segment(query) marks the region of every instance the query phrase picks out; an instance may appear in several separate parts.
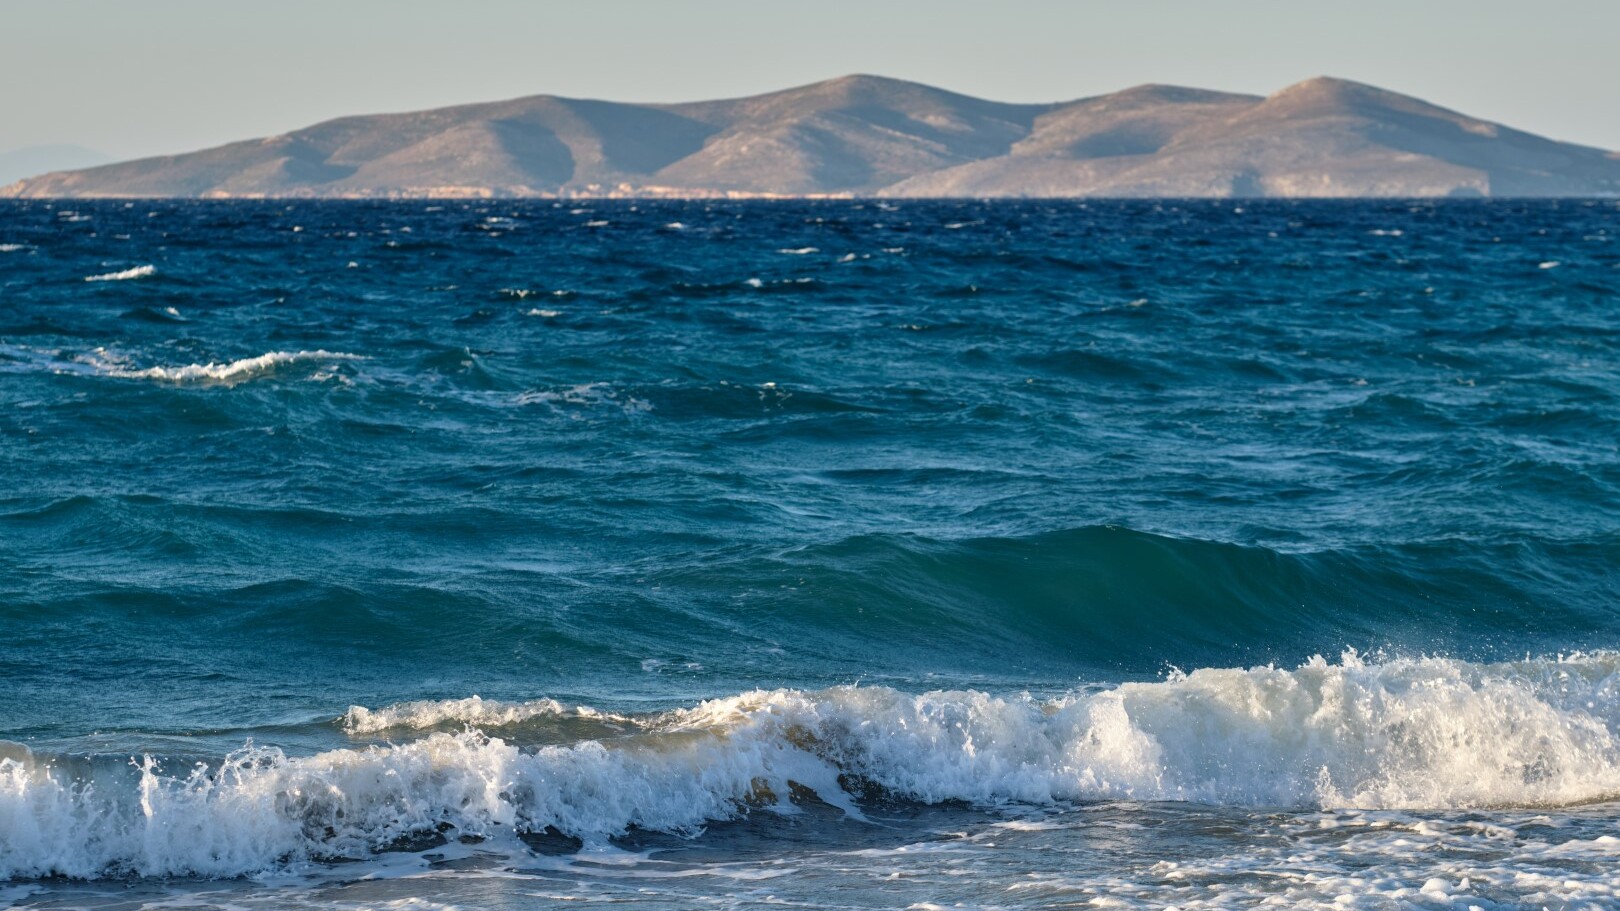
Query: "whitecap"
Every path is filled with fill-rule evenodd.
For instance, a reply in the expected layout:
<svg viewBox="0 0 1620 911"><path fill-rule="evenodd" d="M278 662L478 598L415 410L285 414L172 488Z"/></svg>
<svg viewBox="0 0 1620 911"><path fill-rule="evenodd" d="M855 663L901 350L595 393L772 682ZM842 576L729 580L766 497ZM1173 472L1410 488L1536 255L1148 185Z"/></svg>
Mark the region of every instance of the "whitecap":
<svg viewBox="0 0 1620 911"><path fill-rule="evenodd" d="M485 700L475 695L464 699L416 701L396 704L379 709L351 706L339 720L341 727L350 735L371 734L394 730L425 730L451 723L468 725L486 730L540 719L569 717L629 723L628 717L598 711L587 706L566 706L553 699L545 698L521 702Z"/></svg>
<svg viewBox="0 0 1620 911"><path fill-rule="evenodd" d="M326 362L365 359L360 355L322 350L304 351L275 351L256 356L223 363L213 362L172 367L161 366L138 369L130 367L121 359L112 357L103 350L98 350L97 356L84 359L101 374L120 378L149 379L175 383L208 382L232 384L271 373L279 366L308 361Z"/></svg>
<svg viewBox="0 0 1620 911"><path fill-rule="evenodd" d="M1612 799L1620 793L1620 659L1614 652L1492 665L1427 657L1368 662L1349 652L1336 663L1317 658L1298 667L1214 668L1048 698L954 689L911 694L884 687L753 691L638 719L627 736L524 749L486 732L434 733L407 743L289 757L274 749L247 747L214 766L167 771L147 758L122 781L103 776L90 785L30 753L0 757L1 878L124 874L236 876L326 856L364 856L409 835L449 828L472 836L551 829L587 840L602 840L636 827L684 834L758 806L775 806L798 786L854 816L860 810L839 781L856 779L897 797L930 803L1058 805L1099 800L1184 801L1235 806L1373 810L1573 806ZM456 722L494 727L584 710L545 699L505 704L471 698L349 710L344 724L355 731L421 730Z"/></svg>
<svg viewBox="0 0 1620 911"><path fill-rule="evenodd" d="M782 248L777 250L778 254L791 255L805 255L814 254L820 252L819 248L811 246L797 248Z"/></svg>
<svg viewBox="0 0 1620 911"><path fill-rule="evenodd" d="M117 281L137 279L151 276L157 272L154 265L142 265L121 271L89 276L83 280L87 282L96 282Z"/></svg>
<svg viewBox="0 0 1620 911"><path fill-rule="evenodd" d="M625 396L606 383L597 382L574 385L557 389L531 390L518 395L514 401L520 405L545 405L560 412L567 407L575 408L582 407L615 406L627 414L650 412L654 408L650 403L632 396Z"/></svg>

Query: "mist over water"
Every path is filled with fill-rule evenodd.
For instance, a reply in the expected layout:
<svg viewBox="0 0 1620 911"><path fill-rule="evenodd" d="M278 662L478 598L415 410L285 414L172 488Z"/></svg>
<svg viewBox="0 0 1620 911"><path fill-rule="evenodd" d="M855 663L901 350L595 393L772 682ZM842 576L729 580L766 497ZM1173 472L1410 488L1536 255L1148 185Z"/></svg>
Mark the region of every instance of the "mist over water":
<svg viewBox="0 0 1620 911"><path fill-rule="evenodd" d="M669 905L1040 906L1106 897L1129 907L1612 907L1620 769L1620 207L1613 202L415 203L8 202L0 211L0 883L0 900L43 907L105 904L352 907L416 899L466 907L539 907L589 893Z"/></svg>

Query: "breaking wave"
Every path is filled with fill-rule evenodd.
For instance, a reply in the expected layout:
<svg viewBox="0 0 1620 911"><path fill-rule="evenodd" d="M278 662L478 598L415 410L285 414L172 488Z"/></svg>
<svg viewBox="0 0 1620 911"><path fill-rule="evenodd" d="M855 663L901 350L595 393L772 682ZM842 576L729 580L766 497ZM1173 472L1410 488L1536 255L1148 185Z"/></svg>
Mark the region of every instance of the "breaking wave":
<svg viewBox="0 0 1620 911"><path fill-rule="evenodd" d="M354 735L378 733L393 730L426 730L447 725L465 725L483 729L501 727L544 719L569 717L613 721L630 721L627 717L599 711L587 706L569 707L553 699L545 698L517 703L482 699L475 695L464 699L408 702L373 710L360 706L352 706L339 721L343 730Z"/></svg>
<svg viewBox="0 0 1620 911"><path fill-rule="evenodd" d="M624 735L534 747L501 736L506 725L577 711L550 700L508 704L465 699L350 710L343 723L352 731L421 729L456 721L485 730L439 731L408 742L295 757L250 745L214 765L171 770L149 757L122 768L77 769L10 744L0 755L0 877L233 876L305 862L365 856L422 835L557 831L592 843L636 829L693 834L707 823L818 798L857 819L871 800L1057 805L1094 800L1181 801L1242 806L1413 809L1570 806L1620 796L1620 654L1597 654L1489 665L1436 657L1367 661L1349 652L1337 664L1318 658L1295 668L1210 669L1047 699L963 690L910 694L882 687L755 691L639 719Z"/></svg>
<svg viewBox="0 0 1620 911"><path fill-rule="evenodd" d="M98 371L106 375L127 378L151 379L176 383L195 382L233 383L272 373L280 366L309 361L322 361L326 362L365 359L360 355L322 350L308 351L277 351L225 363L193 364L175 367L160 366L141 369L135 369L116 364L98 363Z"/></svg>
<svg viewBox="0 0 1620 911"><path fill-rule="evenodd" d="M148 277L156 273L154 265L143 265L120 271L90 276L83 279L87 282L99 282L129 280Z"/></svg>

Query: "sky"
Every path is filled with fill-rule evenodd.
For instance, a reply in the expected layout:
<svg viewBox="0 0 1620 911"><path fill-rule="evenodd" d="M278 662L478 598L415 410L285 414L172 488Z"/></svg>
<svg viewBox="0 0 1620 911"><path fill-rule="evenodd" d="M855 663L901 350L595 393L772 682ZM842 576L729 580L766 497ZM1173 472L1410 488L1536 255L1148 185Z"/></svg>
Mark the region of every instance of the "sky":
<svg viewBox="0 0 1620 911"><path fill-rule="evenodd" d="M1135 0L1111 2L1080 0L813 0L590 0L586 2L347 0L0 0L0 152L37 145L74 143L121 158L178 152L286 131L340 115L406 110L543 93L631 101L678 101L754 94L858 71L902 78L1002 101L1047 101L1086 97L1151 81L1264 94L1318 74L1365 81L1557 139L1620 150L1620 0Z"/></svg>

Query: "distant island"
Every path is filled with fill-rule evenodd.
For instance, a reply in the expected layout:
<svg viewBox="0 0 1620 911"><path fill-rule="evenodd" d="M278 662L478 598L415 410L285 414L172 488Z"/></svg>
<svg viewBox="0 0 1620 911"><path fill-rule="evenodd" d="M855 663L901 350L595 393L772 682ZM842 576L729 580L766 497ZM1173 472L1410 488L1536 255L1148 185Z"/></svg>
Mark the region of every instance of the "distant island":
<svg viewBox="0 0 1620 911"><path fill-rule="evenodd" d="M855 75L754 97L678 104L637 104L540 96L407 113L346 117L276 136L192 152L46 174L0 188L0 197L376 198L1133 197L1620 197L1620 153L1550 140L1364 84L1323 76L1263 97L1153 84L1060 104L1012 104L989 101L895 79Z"/></svg>

